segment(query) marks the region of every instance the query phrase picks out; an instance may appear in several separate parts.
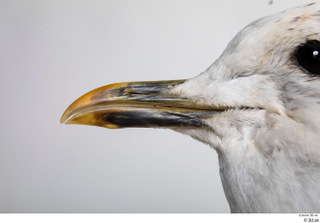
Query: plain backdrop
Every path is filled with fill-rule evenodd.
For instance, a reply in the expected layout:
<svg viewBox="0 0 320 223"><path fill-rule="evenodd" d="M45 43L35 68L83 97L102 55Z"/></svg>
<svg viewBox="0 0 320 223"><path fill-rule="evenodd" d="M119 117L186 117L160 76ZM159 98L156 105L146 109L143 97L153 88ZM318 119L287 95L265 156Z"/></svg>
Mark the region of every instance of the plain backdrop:
<svg viewBox="0 0 320 223"><path fill-rule="evenodd" d="M192 139L169 130L137 129L110 130L96 127L75 125L60 125L60 118L65 109L81 95L97 87L116 82L179 79L190 78L202 72L217 59L233 36L247 24L259 18L291 7L311 2L300 0L218 0L196 0L192 1L162 0L73 1L69 0L52 1L0 0L0 120L1 124L0 143L0 212L139 212L230 212L221 184L217 154L214 150Z"/></svg>

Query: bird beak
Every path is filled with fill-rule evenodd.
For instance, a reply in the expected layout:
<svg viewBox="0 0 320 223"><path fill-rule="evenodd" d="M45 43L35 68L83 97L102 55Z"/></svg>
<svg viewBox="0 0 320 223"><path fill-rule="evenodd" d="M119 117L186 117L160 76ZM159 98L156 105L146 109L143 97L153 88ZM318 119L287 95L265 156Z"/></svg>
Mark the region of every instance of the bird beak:
<svg viewBox="0 0 320 223"><path fill-rule="evenodd" d="M225 108L215 108L197 104L186 98L182 98L176 95L169 94L171 89L185 82L185 80L175 80L173 81L139 82L129 82L113 84L101 87L91 91L80 97L69 106L61 117L60 123L90 125L104 127L112 129L118 128L137 127L166 128L174 127L199 128L206 128L205 119L210 117L216 113L220 112Z"/></svg>

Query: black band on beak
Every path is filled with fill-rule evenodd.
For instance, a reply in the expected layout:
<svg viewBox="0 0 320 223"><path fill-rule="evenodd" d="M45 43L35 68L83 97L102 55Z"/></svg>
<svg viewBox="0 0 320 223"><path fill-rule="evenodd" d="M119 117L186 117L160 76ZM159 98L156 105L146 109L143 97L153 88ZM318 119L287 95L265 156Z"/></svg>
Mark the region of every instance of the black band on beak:
<svg viewBox="0 0 320 223"><path fill-rule="evenodd" d="M197 104L188 99L180 97L169 93L172 88L185 82L185 80L178 80L176 81L140 82L123 83L108 85L94 90L82 96L69 106L61 118L61 123L91 125L109 128L147 127L156 128L172 128L176 127L193 128L203 128L207 127L203 120L210 117L214 114L220 112L224 108L214 108L207 106Z"/></svg>

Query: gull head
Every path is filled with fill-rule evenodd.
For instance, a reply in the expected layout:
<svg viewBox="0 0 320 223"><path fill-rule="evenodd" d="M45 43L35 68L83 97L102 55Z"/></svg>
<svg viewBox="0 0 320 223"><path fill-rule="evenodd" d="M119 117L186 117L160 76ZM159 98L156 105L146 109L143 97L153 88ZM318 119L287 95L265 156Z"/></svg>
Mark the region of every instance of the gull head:
<svg viewBox="0 0 320 223"><path fill-rule="evenodd" d="M222 54L207 70L195 77L187 80L144 82L128 82L109 85L98 88L82 96L70 105L61 118L61 123L92 125L113 129L117 128L136 127L167 128L187 135L214 148L219 156L220 174L225 193L232 212L320 212L320 133L320 68L320 3L312 3L259 19L248 25L233 38Z"/></svg>

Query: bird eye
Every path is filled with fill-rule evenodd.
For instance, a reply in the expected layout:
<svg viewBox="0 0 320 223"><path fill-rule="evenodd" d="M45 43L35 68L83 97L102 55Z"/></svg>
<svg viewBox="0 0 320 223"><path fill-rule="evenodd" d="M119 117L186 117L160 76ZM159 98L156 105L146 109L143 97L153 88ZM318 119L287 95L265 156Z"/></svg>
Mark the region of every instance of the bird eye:
<svg viewBox="0 0 320 223"><path fill-rule="evenodd" d="M311 40L304 44L299 47L296 53L295 58L298 64L303 68L309 72L313 74L320 75L320 42L316 40Z"/></svg>

